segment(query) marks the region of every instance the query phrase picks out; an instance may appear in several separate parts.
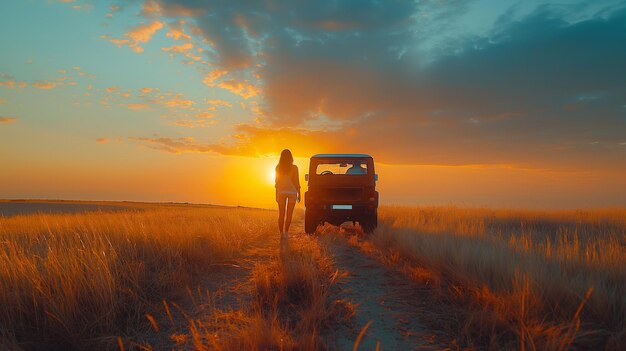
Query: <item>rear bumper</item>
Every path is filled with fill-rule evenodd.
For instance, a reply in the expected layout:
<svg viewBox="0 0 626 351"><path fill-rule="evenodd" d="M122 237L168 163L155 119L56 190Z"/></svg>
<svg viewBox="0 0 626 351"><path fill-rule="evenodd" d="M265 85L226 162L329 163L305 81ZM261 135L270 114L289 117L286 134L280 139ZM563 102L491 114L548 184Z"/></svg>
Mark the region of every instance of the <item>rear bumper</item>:
<svg viewBox="0 0 626 351"><path fill-rule="evenodd" d="M335 224L339 224L348 221L359 221L370 218L377 215L378 201L379 197L378 192L374 192L373 197L359 200L330 200L327 198L320 198L319 196L311 197L309 190L305 194L305 202L306 212L312 214L315 218ZM333 205L347 206L351 206L351 209L340 208L342 209L333 208Z"/></svg>
<svg viewBox="0 0 626 351"><path fill-rule="evenodd" d="M373 204L351 204L353 209L333 209L331 204L323 204L319 205L306 205L306 211L310 211L315 213L315 216L325 221L332 223L341 223L347 221L358 221L376 215L377 211L377 206Z"/></svg>

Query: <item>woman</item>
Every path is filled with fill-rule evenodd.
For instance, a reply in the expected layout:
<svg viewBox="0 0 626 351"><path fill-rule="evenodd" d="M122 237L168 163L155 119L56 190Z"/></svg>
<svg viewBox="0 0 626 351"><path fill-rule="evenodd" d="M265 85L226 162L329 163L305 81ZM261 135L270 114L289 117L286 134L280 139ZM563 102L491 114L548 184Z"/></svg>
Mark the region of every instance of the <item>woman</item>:
<svg viewBox="0 0 626 351"><path fill-rule="evenodd" d="M288 233L296 201L300 202L300 189L298 168L293 163L293 157L290 150L286 149L281 152L280 160L276 168L275 186L276 190L276 201L278 202L279 212L278 224L281 240L288 240Z"/></svg>

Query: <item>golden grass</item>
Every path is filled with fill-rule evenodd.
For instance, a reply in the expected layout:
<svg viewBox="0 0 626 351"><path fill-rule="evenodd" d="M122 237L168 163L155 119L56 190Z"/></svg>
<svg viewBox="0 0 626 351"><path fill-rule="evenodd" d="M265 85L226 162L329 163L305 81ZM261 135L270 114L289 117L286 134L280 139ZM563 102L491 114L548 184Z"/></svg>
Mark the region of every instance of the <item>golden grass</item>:
<svg viewBox="0 0 626 351"><path fill-rule="evenodd" d="M7 218L0 217L0 328L0 349L29 349L46 347L58 349L101 348L116 348L119 342L118 335L136 332L141 323L145 324L145 312L148 305L157 302L173 288L186 285L194 273L208 270L209 265L226 261L238 256L243 247L269 233L275 222L275 213L261 210L210 208L175 208L161 209L154 207L144 211L106 212L54 215L32 215Z"/></svg>
<svg viewBox="0 0 626 351"><path fill-rule="evenodd" d="M626 210L559 211L549 212L455 208L424 208L386 207L380 209L380 225L375 234L361 247L379 250L388 262L407 258L414 266L415 277L446 291L439 298L450 299L461 307L458 318L461 342L479 347L487 345L491 349L516 349L561 350L573 348L598 349L621 349L626 342Z"/></svg>
<svg viewBox="0 0 626 351"><path fill-rule="evenodd" d="M306 237L291 238L289 249L257 263L248 278L248 301L239 309L228 309L214 303L213 296L189 293L203 312L201 316L185 315L184 328L172 314L185 311L174 303L168 303L171 291L184 287L198 275L206 275L214 265L237 262L247 246L277 247L274 211L173 206L165 207L152 206L144 210L55 215L29 215L0 219L0 349L73 349L96 348L118 349L138 334L168 332L167 339L177 345L200 350L312 350L332 347L326 337L335 324L349 319L354 312L347 304L333 299L332 287L337 277L332 264L319 241ZM380 209L380 228L360 247L391 262L410 262L410 277L434 286L439 292L434 298L456 306L459 342L470 347L498 349L563 350L572 348L618 350L626 343L626 210L548 212L452 208L414 208L388 207ZM161 345L130 342L125 348L159 349ZM162 305L166 312L164 318L145 314Z"/></svg>
<svg viewBox="0 0 626 351"><path fill-rule="evenodd" d="M188 318L188 337L180 344L186 348L201 350L323 350L330 346L326 336L331 335L331 326L343 322L352 318L354 311L346 304L341 301L334 300L331 291L337 277L330 260L316 240L308 237L291 238L287 249L283 245L281 254L273 257L268 261L259 262L255 265L249 278L251 299L247 305L237 310L224 310L211 303L204 317L197 319Z"/></svg>

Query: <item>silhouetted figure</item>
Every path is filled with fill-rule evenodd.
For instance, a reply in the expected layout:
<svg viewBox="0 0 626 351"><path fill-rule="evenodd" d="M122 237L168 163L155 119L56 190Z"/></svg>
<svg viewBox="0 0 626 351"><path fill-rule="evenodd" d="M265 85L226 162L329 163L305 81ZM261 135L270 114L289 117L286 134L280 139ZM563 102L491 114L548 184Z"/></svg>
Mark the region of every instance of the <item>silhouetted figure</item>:
<svg viewBox="0 0 626 351"><path fill-rule="evenodd" d="M281 152L280 160L276 168L275 186L276 190L276 200L278 204L279 210L278 226L280 235L282 240L288 239L288 233L296 201L300 202L301 195L300 192L299 175L298 168L293 163L293 157L290 150L286 149Z"/></svg>
<svg viewBox="0 0 626 351"><path fill-rule="evenodd" d="M355 175L360 175L367 174L367 170L361 166L363 164L359 161L355 161L352 165L346 172L346 174Z"/></svg>

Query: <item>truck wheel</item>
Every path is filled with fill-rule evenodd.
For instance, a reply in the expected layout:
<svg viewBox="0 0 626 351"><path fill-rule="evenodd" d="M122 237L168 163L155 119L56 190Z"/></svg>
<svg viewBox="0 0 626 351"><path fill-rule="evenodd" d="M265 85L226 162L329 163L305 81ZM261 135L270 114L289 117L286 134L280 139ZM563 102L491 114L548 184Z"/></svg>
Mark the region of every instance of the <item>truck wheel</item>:
<svg viewBox="0 0 626 351"><path fill-rule="evenodd" d="M305 219L304 223L305 229L305 233L310 234L314 234L320 222L320 220L319 216L315 213L311 211L306 211L305 209Z"/></svg>
<svg viewBox="0 0 626 351"><path fill-rule="evenodd" d="M361 221L360 224L362 229L365 234L372 234L376 228L377 226L377 213L376 213L371 216Z"/></svg>

